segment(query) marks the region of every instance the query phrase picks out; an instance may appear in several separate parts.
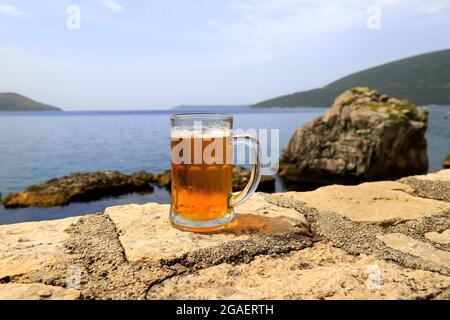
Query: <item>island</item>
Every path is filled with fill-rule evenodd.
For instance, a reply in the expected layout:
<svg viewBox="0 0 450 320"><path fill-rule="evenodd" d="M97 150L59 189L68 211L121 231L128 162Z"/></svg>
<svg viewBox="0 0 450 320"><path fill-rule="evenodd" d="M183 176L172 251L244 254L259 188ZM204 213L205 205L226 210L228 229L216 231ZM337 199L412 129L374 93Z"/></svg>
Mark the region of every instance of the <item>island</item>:
<svg viewBox="0 0 450 320"><path fill-rule="evenodd" d="M450 49L448 49L419 55L395 61L371 68L346 76L323 87L282 96L257 103L252 106L259 108L284 107L326 107L332 104L335 98L341 93L353 87L369 87L385 94L410 101L416 105L450 105L450 97L449 93L450 83Z"/></svg>
<svg viewBox="0 0 450 320"><path fill-rule="evenodd" d="M35 101L29 98L19 94L10 92L0 93L0 112L5 111L10 111L8 112L15 111L62 111L62 109Z"/></svg>

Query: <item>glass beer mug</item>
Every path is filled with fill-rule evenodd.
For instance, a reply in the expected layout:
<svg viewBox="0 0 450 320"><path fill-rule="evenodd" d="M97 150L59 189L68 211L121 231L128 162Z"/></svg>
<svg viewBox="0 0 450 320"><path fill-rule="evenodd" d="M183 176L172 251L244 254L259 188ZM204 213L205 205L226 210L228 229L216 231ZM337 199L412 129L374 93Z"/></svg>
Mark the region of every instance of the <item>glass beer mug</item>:
<svg viewBox="0 0 450 320"><path fill-rule="evenodd" d="M209 114L175 114L171 118L171 200L170 221L174 227L184 230L200 232L209 232L222 229L234 219L234 207L248 199L255 192L261 177L260 173L261 151L259 142L255 137L248 135L233 135L233 119L231 115ZM246 187L240 193L232 194L233 142L244 143L251 148L252 160L252 166L250 178Z"/></svg>

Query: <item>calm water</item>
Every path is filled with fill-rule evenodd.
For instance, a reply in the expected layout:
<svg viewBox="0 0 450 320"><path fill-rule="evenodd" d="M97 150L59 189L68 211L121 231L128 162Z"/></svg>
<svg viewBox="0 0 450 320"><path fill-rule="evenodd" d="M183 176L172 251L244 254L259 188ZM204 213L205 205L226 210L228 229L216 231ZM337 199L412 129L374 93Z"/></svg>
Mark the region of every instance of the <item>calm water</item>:
<svg viewBox="0 0 450 320"><path fill-rule="evenodd" d="M0 192L4 195L9 192L19 191L28 186L76 171L85 172L100 170L116 170L126 173L130 173L140 170L158 172L169 169L169 116L173 110L158 111L112 112L0 113ZM58 218L101 211L108 206L127 203L170 202L167 190L155 187L155 192L147 194L133 194L86 203L75 203L65 207L47 208L5 209L0 206L0 224ZM294 130L323 112L323 108L303 108L301 109L278 109L274 110L256 109L231 109L218 111L234 114L234 128L275 128L280 130L280 149L286 144ZM450 120L445 120L444 115L450 111L450 107L430 107L429 128L427 132L430 171L438 170L445 155L450 153ZM277 182L277 191L283 190L282 184Z"/></svg>

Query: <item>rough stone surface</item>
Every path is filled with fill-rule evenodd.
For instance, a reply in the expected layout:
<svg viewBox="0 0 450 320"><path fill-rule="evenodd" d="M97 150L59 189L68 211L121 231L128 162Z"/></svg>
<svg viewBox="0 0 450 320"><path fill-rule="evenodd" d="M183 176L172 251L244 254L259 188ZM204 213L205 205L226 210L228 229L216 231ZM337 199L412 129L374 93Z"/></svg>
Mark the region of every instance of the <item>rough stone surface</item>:
<svg viewBox="0 0 450 320"><path fill-rule="evenodd" d="M237 266L227 264L223 264L181 276L172 278L152 287L148 294L148 299L421 299L436 295L450 286L450 277L430 272L402 268L395 264L383 261L367 255L355 256L348 254L344 251L333 247L327 243L319 243L315 246L274 258L267 256L258 257L250 263Z"/></svg>
<svg viewBox="0 0 450 320"><path fill-rule="evenodd" d="M214 234L201 234L181 231L173 228L168 220L170 206L152 203L144 205L131 205L111 207L104 211L116 225L128 260L133 261L159 259L171 259L182 256L194 248L201 249L214 247L230 241L246 240L255 232L272 234L295 233L308 234L308 225L306 219L293 209L279 208L265 201L263 195L257 194L246 203L236 209L237 216L234 223L222 233Z"/></svg>
<svg viewBox="0 0 450 320"><path fill-rule="evenodd" d="M206 299L450 299L450 245L447 240L450 227L450 212L446 209L449 203L419 196L416 188L402 182L378 182L343 188L339 193L324 188L314 193L255 194L249 201L236 208L237 220L223 231L209 234L195 234L174 229L168 223L169 206L156 204L118 206L107 209L105 213L59 220L0 226L0 299ZM444 178L437 177L432 183L444 183ZM383 202L394 214L381 209ZM432 194L426 190L421 190L422 194Z"/></svg>
<svg viewBox="0 0 450 320"><path fill-rule="evenodd" d="M305 203L283 195L284 194L274 194L272 195L267 195L266 199L270 202L280 206L294 208L301 213L305 215L310 223L310 228L315 237L328 240L335 246L343 249L350 254L357 255L366 254L370 254L380 259L391 261L408 268L432 271L447 275L450 275L450 268L422 258L414 255L404 253L386 246L377 236L386 233L403 232L415 238L421 239L423 233L432 230L438 230L449 227L450 223L449 219L450 215L426 217L395 224L389 220L384 223L369 224L353 221L339 214L331 212L319 211L316 209L308 207ZM450 248L441 248L448 251Z"/></svg>
<svg viewBox="0 0 450 320"><path fill-rule="evenodd" d="M446 229L446 230L440 233L441 232L427 232L425 235L426 238L432 241L444 244L450 244L450 229Z"/></svg>
<svg viewBox="0 0 450 320"><path fill-rule="evenodd" d="M415 197L410 194L415 190L405 184L393 181L384 181L380 182L365 183L355 186L349 186L333 185L320 188L314 191L306 192L291 192L285 193L285 195L304 202L309 206L317 209L320 211L331 211L342 215L354 221L379 222L384 222L390 220L401 220L416 219L421 217L442 214L450 212L450 203L436 200Z"/></svg>
<svg viewBox="0 0 450 320"><path fill-rule="evenodd" d="M0 282L13 278L17 276L55 263L56 257L62 253L63 249L63 243L70 238L65 231L71 224L76 222L79 218L74 217L60 220L43 222L32 222L0 226Z"/></svg>
<svg viewBox="0 0 450 320"><path fill-rule="evenodd" d="M418 241L412 238L400 233L393 233L391 234L380 235L379 238L388 246L394 249L410 254L421 257L422 258L445 266L450 267L450 252L439 250L433 247L432 245Z"/></svg>
<svg viewBox="0 0 450 320"><path fill-rule="evenodd" d="M415 178L415 179L431 181L440 182L450 182L450 170L440 170L440 171L423 175L417 175L409 178Z"/></svg>
<svg viewBox="0 0 450 320"><path fill-rule="evenodd" d="M334 183L351 184L367 181L390 179L394 179L413 174L421 174L426 172L428 168L425 134L427 123L427 113L425 109L416 107L409 102L387 97L367 88L353 88L341 94L327 112L304 126L296 130L280 157L279 175L289 180L327 184Z"/></svg>
<svg viewBox="0 0 450 320"><path fill-rule="evenodd" d="M450 202L450 170L448 169L446 170L442 170L438 172L425 175L414 176L410 177L403 178L398 181L407 184L413 188L414 190L413 194L419 196L433 199L442 200Z"/></svg>
<svg viewBox="0 0 450 320"><path fill-rule="evenodd" d="M80 298L80 291L70 288L64 288L35 283L33 284L0 284L0 300L76 300Z"/></svg>

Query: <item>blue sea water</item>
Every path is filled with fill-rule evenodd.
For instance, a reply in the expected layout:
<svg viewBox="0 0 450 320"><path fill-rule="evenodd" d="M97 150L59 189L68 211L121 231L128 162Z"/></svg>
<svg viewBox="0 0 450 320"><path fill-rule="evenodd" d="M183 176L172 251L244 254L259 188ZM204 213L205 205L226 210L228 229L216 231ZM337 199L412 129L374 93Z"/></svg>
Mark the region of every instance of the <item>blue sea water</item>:
<svg viewBox="0 0 450 320"><path fill-rule="evenodd" d="M126 173L130 173L140 170L158 172L169 169L169 117L175 110L158 110L152 111L68 112L20 112L0 114L0 193L4 195L9 192L19 191L28 186L77 171L86 172L101 170L116 170ZM146 194L132 194L85 203L74 203L64 207L48 208L0 209L0 224L40 220L55 219L70 216L98 212L111 205L130 203L143 203L151 201L169 203L169 195L165 189L155 187L155 192ZM324 108L264 109L233 108L228 110L222 108L217 112L234 114L234 128L247 129L251 128L280 129L280 149L287 143L294 130L324 112ZM450 120L444 119L444 115L450 111L450 106L431 106L427 134L430 171L435 171L441 168L442 159L450 152ZM277 182L277 191L283 191L283 185ZM218 110L201 110L213 112ZM181 110L186 113L191 110Z"/></svg>

